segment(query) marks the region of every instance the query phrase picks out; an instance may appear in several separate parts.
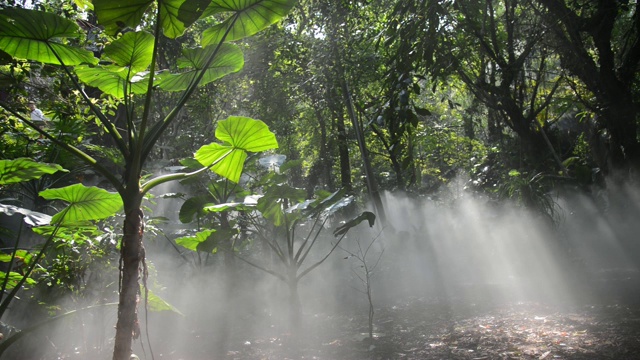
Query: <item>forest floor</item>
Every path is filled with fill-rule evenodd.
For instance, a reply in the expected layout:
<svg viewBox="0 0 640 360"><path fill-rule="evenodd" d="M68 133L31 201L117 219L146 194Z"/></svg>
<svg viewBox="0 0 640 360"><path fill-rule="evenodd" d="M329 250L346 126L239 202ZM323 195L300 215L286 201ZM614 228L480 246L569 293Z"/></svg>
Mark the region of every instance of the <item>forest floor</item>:
<svg viewBox="0 0 640 360"><path fill-rule="evenodd" d="M413 297L376 309L374 337L369 338L367 309L358 316L352 314L317 314L305 316L305 341L291 334L279 333L274 329L273 333L249 339L241 337L231 344L222 357L213 357L228 360L255 360L312 359L316 360L451 359L487 360L494 359L514 360L519 359L606 359L627 360L640 359L640 279L636 276L632 277L621 277L593 280L589 286L590 296L578 296L579 301L572 301L570 305L559 303L553 305L532 301L523 302L506 301L501 297L490 296L449 298L442 300ZM192 357L183 360L200 360Z"/></svg>
<svg viewBox="0 0 640 360"><path fill-rule="evenodd" d="M600 359L633 360L640 359L640 277L635 277L625 277L601 279L590 284L589 290L595 296L575 296L572 302L515 301L496 295L492 288L479 287L477 292L443 299L403 296L397 293L391 302L376 307L373 338L369 338L367 309L304 313L302 331L297 334L288 333L267 314L261 312L245 313L242 320L227 324L214 320L205 322L203 327L192 326L176 341L152 341L154 356L149 353L139 353L141 359L198 360L404 360L457 359L473 360L560 359L575 360ZM92 360L111 359L112 344L108 343L90 353L45 345L38 356L33 351L35 345L52 343L50 339L51 332L46 332L42 338L33 337L12 348L13 354L6 354L1 359ZM180 335L174 322L163 325L154 322L154 332L176 337ZM69 338L71 333L68 329L57 336ZM217 325L221 332L214 333L207 330ZM216 339L221 340L224 345L216 345Z"/></svg>
<svg viewBox="0 0 640 360"><path fill-rule="evenodd" d="M230 360L261 359L279 360L288 359L344 360L369 359L627 359L640 359L640 308L620 305L588 305L572 308L551 307L535 303L520 303L490 308L472 303L458 306L432 303L423 299L412 299L402 304L378 310L375 317L376 328L373 340L368 337L367 318L331 315L316 315L309 325L314 327L315 338L296 342L291 334L281 334L266 338L249 339L235 345L235 349L228 351L225 358Z"/></svg>

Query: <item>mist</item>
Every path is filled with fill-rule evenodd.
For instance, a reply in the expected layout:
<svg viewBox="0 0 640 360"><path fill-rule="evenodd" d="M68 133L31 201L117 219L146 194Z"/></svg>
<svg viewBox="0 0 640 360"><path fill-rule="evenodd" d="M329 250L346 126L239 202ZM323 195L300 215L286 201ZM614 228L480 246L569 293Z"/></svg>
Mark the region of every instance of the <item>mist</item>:
<svg viewBox="0 0 640 360"><path fill-rule="evenodd" d="M525 308L542 304L557 309L570 309L601 304L634 304L639 298L640 280L638 276L640 192L636 186L608 184L607 192L586 192L566 188L553 196L556 206L555 221L514 204L500 203L467 190L464 181L455 181L436 197L418 197L386 192L383 199L388 222L370 228L363 223L352 229L328 260L302 280L299 288L303 314L302 334L292 334L288 320L289 292L285 283L236 259L239 272L229 275L225 262L232 261L222 253L210 255L209 266L198 266L193 254L183 249L183 256L161 235L146 241L147 259L153 291L180 311L145 312L142 301L138 309L142 335L135 344L134 353L142 358L169 359L217 359L250 358L255 346L285 349L299 343L291 358L305 357L305 347L326 346L338 332L350 331L354 337L364 337L369 302L364 291L362 262L350 255L371 245L366 261L368 265L377 264L371 275L372 302L377 313L419 300L422 312L446 312L448 318L463 317L471 312L480 313L515 304ZM75 336L81 336L87 349L78 348L78 359L93 351L92 359L110 359L116 307L111 307L72 323ZM155 214L176 220L179 207L177 200L159 201ZM69 335L69 322L63 322L39 335L47 339ZM312 253L316 259L323 256L336 239L326 230L326 236ZM255 241L240 252L240 256L250 256L261 243ZM273 260L261 253L258 263L274 267ZM381 331L380 320L374 316L375 329ZM18 343L15 352L27 345Z"/></svg>

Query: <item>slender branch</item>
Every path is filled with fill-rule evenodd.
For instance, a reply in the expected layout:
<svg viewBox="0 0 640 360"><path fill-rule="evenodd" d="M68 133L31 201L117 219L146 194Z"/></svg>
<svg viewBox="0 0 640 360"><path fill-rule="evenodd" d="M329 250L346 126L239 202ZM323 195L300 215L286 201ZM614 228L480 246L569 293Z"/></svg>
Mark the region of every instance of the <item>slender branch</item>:
<svg viewBox="0 0 640 360"><path fill-rule="evenodd" d="M293 251L295 232L295 228L291 228L288 223L288 219L285 211L283 214L285 232L286 234L288 254L288 260L286 264L289 266L294 266L295 262ZM295 220L293 226L295 227ZM293 230L293 235L292 233Z"/></svg>
<svg viewBox="0 0 640 360"><path fill-rule="evenodd" d="M324 262L333 252L338 246L342 240L343 240L347 233L342 234L336 243L331 249L324 257L302 272L297 276L297 280L299 280Z"/></svg>
<svg viewBox="0 0 640 360"><path fill-rule="evenodd" d="M226 252L230 252L235 257L251 266L252 266L267 273L272 275L286 283L287 279L282 275L278 273L277 272L266 268L254 263L251 261L235 254L235 252L227 250L228 249L221 249Z"/></svg>
<svg viewBox="0 0 640 360"><path fill-rule="evenodd" d="M255 220L256 219L250 218L251 223L255 226L256 230L253 232L258 234L276 254L279 258L280 260L283 264L287 264L287 260L283 251L277 241L272 241L268 240L266 236L259 229L259 227Z"/></svg>
<svg viewBox="0 0 640 360"><path fill-rule="evenodd" d="M298 261L298 266L301 266L304 261L310 252L318 238L322 230L328 219L328 215L324 220L320 227L317 231L313 239L313 240L309 246L306 250L303 256ZM309 234L310 237L313 229L312 229Z"/></svg>
<svg viewBox="0 0 640 360"><path fill-rule="evenodd" d="M301 255L301 254L309 240L310 239L313 232L319 221L320 217L321 216L316 216L313 225L304 241L299 248L296 254L294 260L298 261ZM324 221L323 224L324 226Z"/></svg>

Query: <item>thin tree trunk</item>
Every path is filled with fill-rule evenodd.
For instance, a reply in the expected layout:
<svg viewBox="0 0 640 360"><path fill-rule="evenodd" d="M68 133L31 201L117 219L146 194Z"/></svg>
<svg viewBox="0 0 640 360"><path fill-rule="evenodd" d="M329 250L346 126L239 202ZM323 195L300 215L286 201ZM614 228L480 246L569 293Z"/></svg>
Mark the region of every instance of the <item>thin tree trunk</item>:
<svg viewBox="0 0 640 360"><path fill-rule="evenodd" d="M360 124L354 110L348 85L346 79L342 79L341 83L344 97L348 112L352 122L360 150L364 168L366 181L368 190L375 207L376 213L380 220L380 224L386 225L386 215L376 181L373 175L373 170L369 159L368 152Z"/></svg>
<svg viewBox="0 0 640 360"><path fill-rule="evenodd" d="M140 208L141 200L134 200L132 205L125 209L124 234L121 245L121 278L120 291L113 360L129 360L132 352L132 340L137 338L140 334L140 328L137 316L137 306L139 291L139 280L141 264L145 257L143 244L142 241L144 229L143 220L143 214Z"/></svg>
<svg viewBox="0 0 640 360"><path fill-rule="evenodd" d="M288 285L290 293L289 302L289 311L290 329L291 334L300 334L302 325L302 307L300 298L298 290L298 283L294 273L293 278L289 278Z"/></svg>
<svg viewBox="0 0 640 360"><path fill-rule="evenodd" d="M333 112L337 133L336 137L340 164L341 186L343 188L348 192L352 191L353 187L351 179L351 171L348 145L344 114L336 109ZM337 108L334 104L329 106L333 108ZM331 97L331 102L336 98Z"/></svg>
<svg viewBox="0 0 640 360"><path fill-rule="evenodd" d="M231 240L220 245L225 249L224 253L224 269L223 273L224 279L225 299L229 305L228 311L223 312L221 316L219 327L222 331L216 342L218 346L216 350L220 353L226 354L230 338L233 328L233 322L239 310L237 302L238 292L239 288L237 283L238 269L236 258L234 254L234 242ZM228 219L228 213L220 213L220 224L221 230L226 232L231 230L231 226Z"/></svg>

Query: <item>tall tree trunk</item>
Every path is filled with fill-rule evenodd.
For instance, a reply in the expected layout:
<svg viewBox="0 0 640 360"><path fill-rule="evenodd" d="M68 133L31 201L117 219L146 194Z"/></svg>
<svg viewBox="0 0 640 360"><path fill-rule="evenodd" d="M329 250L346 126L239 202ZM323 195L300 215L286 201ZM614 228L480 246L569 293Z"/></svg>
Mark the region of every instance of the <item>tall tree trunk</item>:
<svg viewBox="0 0 640 360"><path fill-rule="evenodd" d="M373 170L369 158L369 154L362 131L362 128L353 108L350 91L346 79L342 79L341 83L344 97L348 112L356 135L362 158L366 181L368 191L373 202L376 214L379 218L382 225L386 225L386 216L380 194L378 189L377 182L373 174Z"/></svg>
<svg viewBox="0 0 640 360"><path fill-rule="evenodd" d="M124 232L121 244L121 276L120 291L113 360L129 360L132 352L132 340L138 338L140 334L140 328L137 315L137 304L140 290L139 281L141 266L145 256L144 246L142 242L144 229L143 214L141 208L141 197L138 192L131 201L125 201L125 211Z"/></svg>
<svg viewBox="0 0 640 360"><path fill-rule="evenodd" d="M361 154L365 175L367 188L377 214L382 224L386 224L386 217L381 199L373 173L368 152L360 124L356 115L354 108L347 78L347 72L344 66L344 59L341 53L339 41L345 41L347 32L346 23L341 17L346 13L341 3L331 4L337 7L337 11L331 11L330 17L329 40L331 44L331 48L332 62L335 68L334 75L342 91L342 96L346 109L354 130Z"/></svg>
<svg viewBox="0 0 640 360"><path fill-rule="evenodd" d="M337 144L339 156L341 181L341 185L347 192L351 192L353 188L351 177L351 171L349 153L349 148L347 140L347 136L344 115L341 111L335 111L334 114L337 133Z"/></svg>

